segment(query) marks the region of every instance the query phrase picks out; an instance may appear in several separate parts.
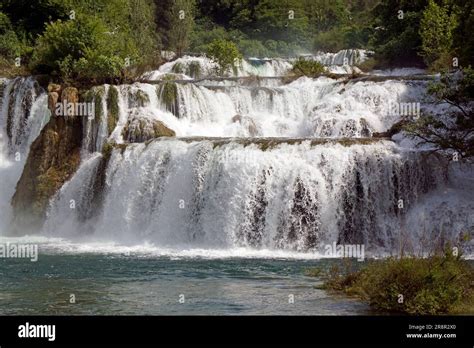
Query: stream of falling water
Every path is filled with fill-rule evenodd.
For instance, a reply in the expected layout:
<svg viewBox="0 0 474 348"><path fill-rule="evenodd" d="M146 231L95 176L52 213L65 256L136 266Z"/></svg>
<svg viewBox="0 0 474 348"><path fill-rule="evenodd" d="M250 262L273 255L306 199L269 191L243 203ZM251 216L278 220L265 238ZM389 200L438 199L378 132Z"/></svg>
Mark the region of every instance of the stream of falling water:
<svg viewBox="0 0 474 348"><path fill-rule="evenodd" d="M387 113L387 101L408 102L426 99L426 80L351 81L346 83L324 77L316 79L301 78L289 84L273 83L266 87L237 85L209 86L192 83L176 84L177 109L169 110L157 85L140 83L130 85L93 87L101 91L96 96L101 112L95 120L84 119L82 164L76 173L52 199L41 235L58 240L68 250L70 241L101 250L95 243L113 243L118 246L144 245L146 251L151 244L160 253L185 253L228 255L278 255L320 257L322 248L330 243L362 244L373 253L395 253L402 237L413 251L430 247L447 238L455 238L472 225L472 183L462 175L463 188L446 180L442 164L434 157L427 160L421 151L400 146L391 141L370 139L374 132L384 132L401 117ZM2 103L1 174L5 183L1 191L2 231L7 231L11 216L10 201L32 142L48 119L47 96L32 78L2 81ZM107 163L101 153L105 142L125 143L124 130L132 119L149 124L160 121L175 131L178 137L158 139L151 142L132 144L114 151ZM112 90L117 92L117 125L109 133L108 125L109 103L108 96ZM431 112L434 107L427 104L421 107ZM404 205L403 211L396 207L401 199ZM340 137L359 139L348 143ZM445 106L438 106L437 112L443 112Z"/></svg>

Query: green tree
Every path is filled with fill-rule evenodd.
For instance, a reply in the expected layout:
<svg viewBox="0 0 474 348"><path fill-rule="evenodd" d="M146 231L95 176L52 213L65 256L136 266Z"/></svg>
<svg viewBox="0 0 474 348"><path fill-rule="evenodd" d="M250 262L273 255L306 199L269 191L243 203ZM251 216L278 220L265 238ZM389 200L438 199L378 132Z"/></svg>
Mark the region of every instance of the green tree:
<svg viewBox="0 0 474 348"><path fill-rule="evenodd" d="M38 0L34 1L26 0L2 0L0 5L1 11L9 17L14 26L15 32L20 35L27 35L29 40L33 41L35 37L43 32L46 23L60 19L67 19L72 5L71 0Z"/></svg>
<svg viewBox="0 0 474 348"><path fill-rule="evenodd" d="M5 59L11 60L20 55L26 50L25 46L19 38L14 30L10 20L6 14L0 12L0 55Z"/></svg>
<svg viewBox="0 0 474 348"><path fill-rule="evenodd" d="M474 26L474 2L471 0L453 0L456 6L458 15L458 20L459 24L454 33L453 47L460 62L460 65L465 67L470 65L474 67L474 35L472 35L472 29Z"/></svg>
<svg viewBox="0 0 474 348"><path fill-rule="evenodd" d="M175 51L178 57L182 56L184 52L189 46L191 33L194 26L195 0L175 0L167 13L167 18L170 28L168 34L168 46L170 49Z"/></svg>
<svg viewBox="0 0 474 348"><path fill-rule="evenodd" d="M449 13L449 10L447 6L439 6L432 0L430 0L428 5L424 12L421 20L420 33L422 41L422 55L428 65L433 65L437 60L448 58L453 46L453 33L458 24L455 12Z"/></svg>
<svg viewBox="0 0 474 348"><path fill-rule="evenodd" d="M209 58L218 64L218 74L221 76L232 70L236 74L238 66L242 60L242 56L237 47L233 42L225 40L219 39L213 41L208 47L207 54Z"/></svg>
<svg viewBox="0 0 474 348"><path fill-rule="evenodd" d="M379 3L372 11L373 23L375 30L370 43L374 47L376 55L376 59L384 65L394 66L411 66L422 65L423 61L419 55L419 51L421 44L421 38L419 32L422 13L429 0L386 0Z"/></svg>
<svg viewBox="0 0 474 348"><path fill-rule="evenodd" d="M48 24L43 34L38 37L31 63L34 72L48 73L65 78L89 78L98 81L119 77L121 69L125 67L127 58L130 60L137 56L138 52L132 41L124 35L113 35L100 18L78 15L77 19L66 21L59 20Z"/></svg>
<svg viewBox="0 0 474 348"><path fill-rule="evenodd" d="M460 158L472 158L474 155L474 111L472 105L472 101L474 98L474 70L470 68L466 68L453 74L444 73L439 82L432 84L429 88L429 93L433 95L438 103L446 103L452 106L453 110L447 113L441 117L429 114L422 117L406 126L405 129L411 136L421 140L422 144L431 144L435 146L437 150L447 150L450 152L456 152Z"/></svg>

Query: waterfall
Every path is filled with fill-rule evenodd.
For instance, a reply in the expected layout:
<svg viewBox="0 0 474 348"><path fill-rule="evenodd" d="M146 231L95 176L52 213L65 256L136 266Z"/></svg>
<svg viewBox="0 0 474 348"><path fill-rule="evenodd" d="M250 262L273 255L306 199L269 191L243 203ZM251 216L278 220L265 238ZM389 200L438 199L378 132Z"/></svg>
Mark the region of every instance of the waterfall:
<svg viewBox="0 0 474 348"><path fill-rule="evenodd" d="M94 118L87 117L84 118L83 137L83 148L86 153L91 152L101 152L104 144L107 140L108 136L108 128L107 117L108 115L107 102L106 98L110 87L108 84L103 86L95 87L89 91L92 95L91 102L95 104L95 113Z"/></svg>
<svg viewBox="0 0 474 348"><path fill-rule="evenodd" d="M27 78L19 77L11 80L4 80L0 81L1 102L0 107L0 176L2 182L0 193L0 233L4 233L7 229L11 216L11 211L10 200L14 193L16 185L20 177L29 152L30 145L37 137L49 119L49 111L47 107L47 95L34 79L30 77Z"/></svg>
<svg viewBox="0 0 474 348"><path fill-rule="evenodd" d="M92 234L95 238L129 243L148 241L161 246L181 248L199 247L206 248L229 248L244 247L304 251L313 250L322 244L337 241L348 243L364 243L369 247L393 248L397 243L402 214L397 207L397 201L403 200L406 208L415 206L422 195L438 185L441 177L438 163L425 161L418 153L401 151L391 142L382 141L367 145L355 144L348 146L335 142L314 144L308 139L292 145L282 140L268 148L263 144L243 144L233 141L219 143L212 140L194 141L163 139L151 143L129 145L124 151L115 149L107 167L102 209L95 211L92 225L83 223L85 217L90 216L93 197L91 190L101 155L90 158L67 185L59 193L46 225L45 233L57 236ZM69 209L69 201L75 197L80 200L75 209Z"/></svg>
<svg viewBox="0 0 474 348"><path fill-rule="evenodd" d="M340 65L348 65L353 66L361 63L367 59L369 55L373 54L373 52L369 52L365 50L359 49L345 49L336 53L332 53L320 52L312 57L313 59L318 61L327 66Z"/></svg>
<svg viewBox="0 0 474 348"><path fill-rule="evenodd" d="M167 76L171 75L183 80L198 79L211 76L216 76L217 64L207 57L197 56L183 56L173 61L165 63L157 70L149 72L143 75L143 78L147 80L159 80ZM270 77L285 76L291 69L296 58L287 58L289 59L277 58L249 58L243 59L239 65L236 74L232 71L227 72L228 76L244 77L251 76L257 76ZM361 63L367 59L373 52L360 49L345 49L335 53L330 53L320 52L315 55L304 55L305 58L318 61L328 67L329 71L336 73L351 73L351 67Z"/></svg>
<svg viewBox="0 0 474 348"><path fill-rule="evenodd" d="M447 105L424 105L428 80L387 78L343 80L324 77L313 79L303 77L287 84L279 78L239 80L142 83L97 86L85 93L86 100L95 104L95 118L84 118L81 164L75 174L51 198L41 234L76 241L104 241L130 245L146 243L171 250L225 250L236 254L236 250L265 250L316 254L325 245L333 243L364 244L367 252L395 253L402 242L407 249L418 250L447 240L459 238L472 224L472 196L474 184L467 174L456 180L447 180L444 161L417 149L399 133L397 142L373 138L374 132L385 132L403 116L389 112L390 103L421 103L421 109L445 114ZM0 81L1 103L0 173L3 183L0 200L2 232L7 229L11 214L9 203L32 143L48 119L47 95L31 77ZM176 132L177 137L146 138L136 133L132 138L125 136L127 128L139 132L141 125L153 129L158 121Z"/></svg>
<svg viewBox="0 0 474 348"><path fill-rule="evenodd" d="M191 83L179 83L167 82L156 85L139 83L119 86L120 119L112 135L115 142L122 142L121 133L126 122L132 118L143 118L162 121L180 136L249 137L369 137L375 132L384 132L401 118L388 111L389 103L410 103L424 101L427 81L401 81L391 80L379 82L365 81L354 81L344 82L324 77L313 79L304 77L288 84L279 84L272 87L248 86L207 86ZM163 90L165 85L172 88L172 105L168 106ZM136 101L138 93L144 100L140 103Z"/></svg>

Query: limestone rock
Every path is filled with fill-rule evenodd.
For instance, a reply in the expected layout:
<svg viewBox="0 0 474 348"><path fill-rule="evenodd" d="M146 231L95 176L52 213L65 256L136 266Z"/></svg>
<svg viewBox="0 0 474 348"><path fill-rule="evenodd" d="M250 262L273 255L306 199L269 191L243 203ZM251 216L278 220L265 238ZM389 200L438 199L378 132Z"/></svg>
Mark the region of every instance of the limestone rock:
<svg viewBox="0 0 474 348"><path fill-rule="evenodd" d="M50 200L66 181L70 179L80 165L83 125L81 117L51 117L48 123L41 132L37 139L32 143L24 169L11 202L14 214L13 226L17 233L21 234L35 232L41 227L45 217L47 208ZM77 89L72 87L64 88L60 99L75 103L79 101ZM48 97L48 105L50 109L58 101L59 93L51 90Z"/></svg>
<svg viewBox="0 0 474 348"><path fill-rule="evenodd" d="M176 133L162 122L158 120L148 118L132 117L127 123L123 130L122 134L125 140L129 142L144 142L148 140L160 137L172 137L176 135Z"/></svg>
<svg viewBox="0 0 474 348"><path fill-rule="evenodd" d="M61 89L61 85L52 83L51 82L48 86L48 92L54 92L59 93Z"/></svg>
<svg viewBox="0 0 474 348"><path fill-rule="evenodd" d="M57 103L59 98L59 94L56 92L49 92L48 95L48 107L52 114L54 115L55 113Z"/></svg>

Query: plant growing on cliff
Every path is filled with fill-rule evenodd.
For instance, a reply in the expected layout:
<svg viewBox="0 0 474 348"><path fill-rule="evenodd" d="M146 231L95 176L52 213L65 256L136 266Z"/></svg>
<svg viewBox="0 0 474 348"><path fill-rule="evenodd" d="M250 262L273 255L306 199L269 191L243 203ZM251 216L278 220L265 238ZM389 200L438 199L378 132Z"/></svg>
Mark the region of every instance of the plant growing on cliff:
<svg viewBox="0 0 474 348"><path fill-rule="evenodd" d="M218 64L217 71L218 75L222 76L232 70L235 75L242 59L243 58L237 47L233 42L221 39L217 39L210 44L207 49L207 56L213 61Z"/></svg>
<svg viewBox="0 0 474 348"><path fill-rule="evenodd" d="M178 98L178 91L176 82L173 80L173 76L165 76L162 83L156 86L156 94L160 101L164 104L166 109L174 114L174 115L179 117Z"/></svg>
<svg viewBox="0 0 474 348"><path fill-rule="evenodd" d="M303 58L299 58L294 64L292 69L292 73L297 76L318 77L326 71L324 66L320 63L316 61L312 60L308 60Z"/></svg>
<svg viewBox="0 0 474 348"><path fill-rule="evenodd" d="M474 69L467 68L452 74L447 73L443 74L439 82L431 84L428 89L429 93L435 97L437 103L448 103L453 109L441 117L428 114L408 124L404 128L408 134L422 142L419 144L430 144L436 147L436 151L445 150L454 156L464 159L470 158L474 156L474 112L472 102L474 98Z"/></svg>
<svg viewBox="0 0 474 348"><path fill-rule="evenodd" d="M109 136L112 133L116 126L118 121L119 116L118 93L119 93L116 87L114 86L110 86L107 96L106 101L108 113L107 118L108 132Z"/></svg>

